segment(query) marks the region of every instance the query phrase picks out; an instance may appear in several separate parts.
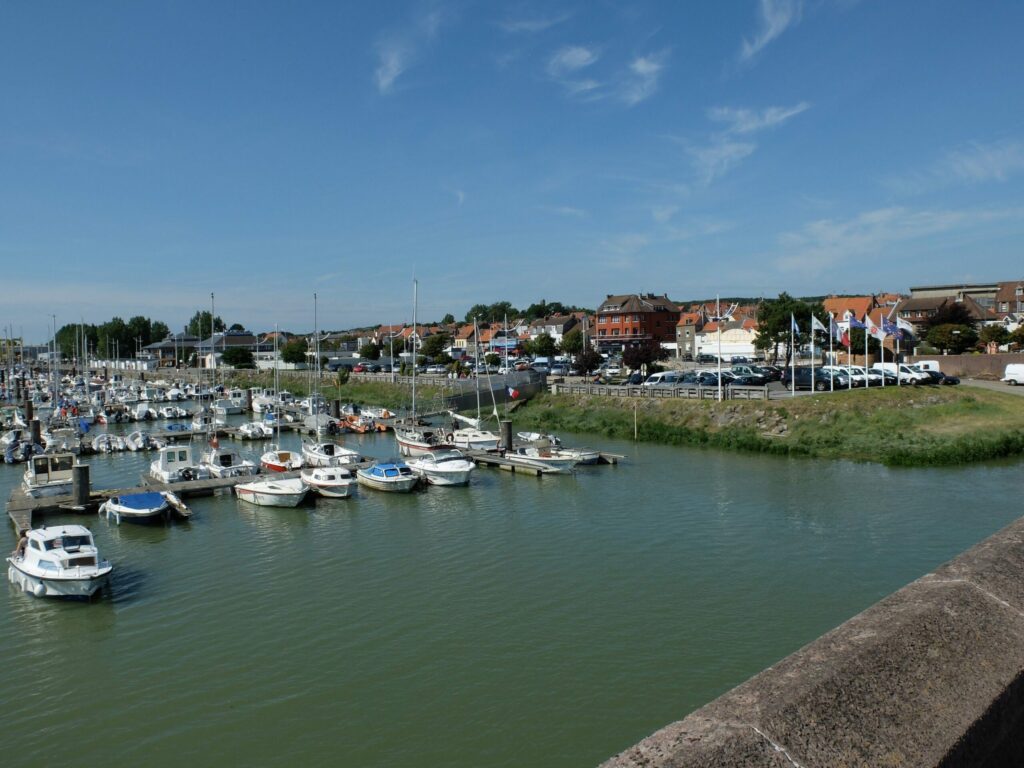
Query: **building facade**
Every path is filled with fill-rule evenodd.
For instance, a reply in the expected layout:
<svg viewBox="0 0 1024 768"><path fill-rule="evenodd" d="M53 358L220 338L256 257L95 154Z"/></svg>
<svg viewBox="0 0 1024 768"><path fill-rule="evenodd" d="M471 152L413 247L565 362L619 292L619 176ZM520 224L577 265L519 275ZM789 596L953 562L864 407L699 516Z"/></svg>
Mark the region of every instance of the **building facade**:
<svg viewBox="0 0 1024 768"><path fill-rule="evenodd" d="M676 329L679 319L679 307L664 295L649 294L607 295L596 311L593 332L598 351L619 351L627 346L651 341L675 343L676 339Z"/></svg>

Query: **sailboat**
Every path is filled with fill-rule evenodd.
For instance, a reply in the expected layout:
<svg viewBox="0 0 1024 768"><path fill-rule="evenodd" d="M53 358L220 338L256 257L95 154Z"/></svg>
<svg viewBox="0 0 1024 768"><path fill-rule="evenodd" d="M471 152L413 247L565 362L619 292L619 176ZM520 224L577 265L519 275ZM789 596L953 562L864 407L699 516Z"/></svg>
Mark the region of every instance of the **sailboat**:
<svg viewBox="0 0 1024 768"><path fill-rule="evenodd" d="M268 451L261 456L261 467L274 472L284 472L299 469L303 466L303 455L299 452L280 449L280 417L276 421L276 441L270 445ZM275 331L274 350L275 354L274 385L275 392L279 391L279 362L277 358L278 338L277 326L275 324ZM280 401L276 407L280 409Z"/></svg>
<svg viewBox="0 0 1024 768"><path fill-rule="evenodd" d="M446 436L447 442L459 448L478 450L496 450L499 444L500 438L498 434L482 428L479 379L479 372L475 378L476 384L476 393L477 415L475 419L458 414L453 411L448 411L454 422L465 424L467 426L455 428ZM474 337L479 340L479 332L474 318ZM490 375L485 367L488 384L490 389ZM491 389L492 400L493 402L493 389ZM495 402L495 416L497 411Z"/></svg>
<svg viewBox="0 0 1024 768"><path fill-rule="evenodd" d="M314 292L314 350L315 364L311 369L311 375L313 379L311 383L308 405L309 414L303 420L304 427L315 434L318 438L327 435L332 421L328 413L321 412L322 399L319 392L320 376L320 340L318 327L317 304L317 294Z"/></svg>
<svg viewBox="0 0 1024 768"><path fill-rule="evenodd" d="M403 422L395 422L394 430L400 454L407 456L419 456L429 453L442 447L442 433L431 427L426 427L418 423L416 412L417 329L418 281L414 280L413 330L412 335L412 410L411 417Z"/></svg>

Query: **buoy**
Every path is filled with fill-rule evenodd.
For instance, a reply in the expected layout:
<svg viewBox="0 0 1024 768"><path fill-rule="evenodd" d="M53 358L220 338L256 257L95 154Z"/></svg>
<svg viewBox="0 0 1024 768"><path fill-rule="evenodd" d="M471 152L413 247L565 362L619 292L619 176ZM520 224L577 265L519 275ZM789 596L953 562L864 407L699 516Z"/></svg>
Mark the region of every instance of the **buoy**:
<svg viewBox="0 0 1024 768"><path fill-rule="evenodd" d="M41 582L31 591L37 597L41 597L45 595L47 591L46 585Z"/></svg>

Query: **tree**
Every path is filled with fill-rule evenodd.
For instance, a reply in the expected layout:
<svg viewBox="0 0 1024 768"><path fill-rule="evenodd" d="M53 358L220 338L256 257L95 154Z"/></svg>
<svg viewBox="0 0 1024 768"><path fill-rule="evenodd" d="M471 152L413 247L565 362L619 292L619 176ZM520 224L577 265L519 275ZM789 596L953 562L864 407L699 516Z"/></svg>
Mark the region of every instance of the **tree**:
<svg viewBox="0 0 1024 768"><path fill-rule="evenodd" d="M449 334L442 332L427 337L422 340L419 351L423 355L438 360L444 353L445 348L449 346L450 340Z"/></svg>
<svg viewBox="0 0 1024 768"><path fill-rule="evenodd" d="M559 347L564 354L575 355L583 350L583 336L580 328L574 328L562 336L563 337Z"/></svg>
<svg viewBox="0 0 1024 768"><path fill-rule="evenodd" d="M625 347L623 351L623 361L630 369L635 370L645 369L653 363L668 357L668 351L657 341L652 338L643 342Z"/></svg>
<svg viewBox="0 0 1024 768"><path fill-rule="evenodd" d="M982 328L979 337L979 341L986 346L992 342L1000 346L1008 343L1010 336L1004 325L999 324L997 325L987 325Z"/></svg>
<svg viewBox="0 0 1024 768"><path fill-rule="evenodd" d="M234 323L229 327L228 331L245 331L245 327L239 323Z"/></svg>
<svg viewBox="0 0 1024 768"><path fill-rule="evenodd" d="M280 350L280 357L283 362L297 364L306 362L306 353L308 349L308 344L304 338L297 338L286 343Z"/></svg>
<svg viewBox="0 0 1024 768"><path fill-rule="evenodd" d="M337 385L339 389L345 385L348 381L351 373L347 367L342 366L337 369L336 374Z"/></svg>
<svg viewBox="0 0 1024 768"><path fill-rule="evenodd" d="M532 340L532 348L534 356L538 356L549 357L554 355L557 350L556 344L552 336L545 332L541 332L536 338Z"/></svg>
<svg viewBox="0 0 1024 768"><path fill-rule="evenodd" d="M584 374L588 374L600 367L604 360L600 354L592 349L585 349L577 355L575 359L575 363L578 369Z"/></svg>
<svg viewBox="0 0 1024 768"><path fill-rule="evenodd" d="M926 338L930 345L953 354L960 354L976 345L978 341L978 334L972 325L945 324L932 327L928 332Z"/></svg>
<svg viewBox="0 0 1024 768"><path fill-rule="evenodd" d="M160 321L152 321L150 327L150 333L151 343L163 340L170 335L170 331L167 325Z"/></svg>
<svg viewBox="0 0 1024 768"><path fill-rule="evenodd" d="M453 314L449 313L443 317L441 323L444 325L451 325L455 323L455 319Z"/></svg>
<svg viewBox="0 0 1024 768"><path fill-rule="evenodd" d="M211 312L203 310L195 313L190 320L186 328L187 333L202 339L209 337L211 333ZM225 330L225 324L219 315L214 320L214 331L219 332Z"/></svg>
<svg viewBox="0 0 1024 768"><path fill-rule="evenodd" d="M794 298L784 291L774 300L764 300L758 308L758 329L754 344L755 348L766 352L771 351L773 363L779 358L779 347L783 346L786 350L785 359L790 359L792 351L790 346L792 317L795 318L803 336L795 338L797 343L810 339L810 318L812 313L820 319L825 315L821 302L812 304Z"/></svg>
<svg viewBox="0 0 1024 768"><path fill-rule="evenodd" d="M929 329L942 325L959 325L974 326L974 319L963 303L953 301L949 301L939 308L935 315L928 318L927 325Z"/></svg>
<svg viewBox="0 0 1024 768"><path fill-rule="evenodd" d="M360 357L369 360L378 360L381 355L381 350L380 346L371 341L369 341L360 347L359 352Z"/></svg>
<svg viewBox="0 0 1024 768"><path fill-rule="evenodd" d="M1014 331L1010 333L1008 341L1012 344L1014 344L1019 348L1024 348L1024 325L1022 325L1017 327Z"/></svg>
<svg viewBox="0 0 1024 768"><path fill-rule="evenodd" d="M501 357L497 354L492 352L485 355L485 361L487 365L492 366L498 366L501 362Z"/></svg>
<svg viewBox="0 0 1024 768"><path fill-rule="evenodd" d="M254 362L254 355L249 349L242 347L229 347L223 351L221 358L224 363L238 369L251 369L255 367Z"/></svg>

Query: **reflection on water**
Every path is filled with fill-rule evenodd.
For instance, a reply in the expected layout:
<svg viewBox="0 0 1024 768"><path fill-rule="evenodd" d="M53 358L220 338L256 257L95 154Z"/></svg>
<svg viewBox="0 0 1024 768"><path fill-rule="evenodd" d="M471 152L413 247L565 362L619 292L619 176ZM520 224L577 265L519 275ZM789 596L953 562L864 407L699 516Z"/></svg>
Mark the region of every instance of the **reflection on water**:
<svg viewBox="0 0 1024 768"><path fill-rule="evenodd" d="M0 638L8 666L0 695L6 766L46 763L50 739L73 744L80 761L156 765L223 762L267 765L532 766L591 765L715 696L1009 522L1015 515L1004 500L1019 492L1020 463L942 470L891 470L868 464L784 460L565 437L629 457L621 466L582 468L572 476L533 478L480 467L467 488L432 488L417 494L387 494L361 488L349 499L319 500L292 510L245 505L228 493L191 500L192 521L142 526L90 518L52 517L49 522L81 521L93 528L100 550L117 568L108 594L91 605L35 599L9 588L0 617ZM130 487L148 469L149 455L127 453L88 458L95 486ZM394 455L393 438L365 434L344 441L369 456ZM21 480L18 468L0 467L0 495ZM249 443L240 452L256 459L266 443ZM299 448L298 436L285 434L284 448Z"/></svg>

